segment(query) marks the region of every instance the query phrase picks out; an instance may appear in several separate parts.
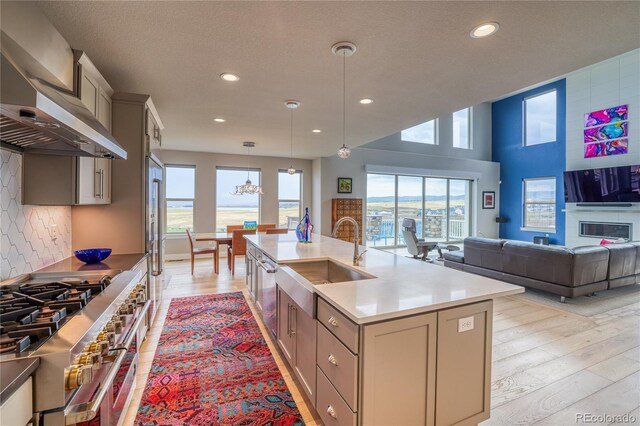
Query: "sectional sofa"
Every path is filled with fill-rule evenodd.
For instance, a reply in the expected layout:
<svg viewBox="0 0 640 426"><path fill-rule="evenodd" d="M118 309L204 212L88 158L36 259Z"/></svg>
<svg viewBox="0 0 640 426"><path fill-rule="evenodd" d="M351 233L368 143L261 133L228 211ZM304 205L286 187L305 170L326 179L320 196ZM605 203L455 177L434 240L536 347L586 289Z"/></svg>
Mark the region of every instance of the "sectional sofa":
<svg viewBox="0 0 640 426"><path fill-rule="evenodd" d="M559 295L563 303L566 297L574 297L591 294L608 289L640 283L640 243L636 242L596 246L587 246L572 248L538 245L517 241L472 237L464 239L464 251L444 253L444 266L486 276L508 282L553 293Z"/></svg>

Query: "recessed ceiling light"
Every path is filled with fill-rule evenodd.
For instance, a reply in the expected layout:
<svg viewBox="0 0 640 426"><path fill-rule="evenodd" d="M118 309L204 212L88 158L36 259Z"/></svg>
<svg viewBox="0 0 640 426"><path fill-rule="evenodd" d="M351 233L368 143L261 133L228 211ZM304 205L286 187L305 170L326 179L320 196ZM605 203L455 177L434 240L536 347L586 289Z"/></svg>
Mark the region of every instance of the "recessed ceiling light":
<svg viewBox="0 0 640 426"><path fill-rule="evenodd" d="M219 123L223 123L226 122L226 119L218 117L213 119L215 120L214 121Z"/></svg>
<svg viewBox="0 0 640 426"><path fill-rule="evenodd" d="M223 79L223 80L231 82L235 82L239 80L239 78L237 75L229 73L224 73L219 76Z"/></svg>
<svg viewBox="0 0 640 426"><path fill-rule="evenodd" d="M367 105L373 103L373 99L368 98L364 98L359 100L359 103Z"/></svg>
<svg viewBox="0 0 640 426"><path fill-rule="evenodd" d="M319 129L313 129L312 132L315 133L320 133L323 132Z"/></svg>
<svg viewBox="0 0 640 426"><path fill-rule="evenodd" d="M488 36L493 34L498 31L500 25L496 22L489 22L480 25L476 27L469 33L472 38L480 38Z"/></svg>

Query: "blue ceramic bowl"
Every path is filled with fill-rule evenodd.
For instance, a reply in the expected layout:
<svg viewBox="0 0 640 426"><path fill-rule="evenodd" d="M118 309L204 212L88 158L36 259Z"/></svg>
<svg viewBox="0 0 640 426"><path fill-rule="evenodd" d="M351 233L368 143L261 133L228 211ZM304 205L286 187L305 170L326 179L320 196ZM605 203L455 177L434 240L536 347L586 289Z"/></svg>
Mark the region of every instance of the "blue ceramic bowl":
<svg viewBox="0 0 640 426"><path fill-rule="evenodd" d="M93 248L91 249L86 249L74 251L74 254L77 259L88 264L98 263L107 258L111 253L113 249L107 248Z"/></svg>

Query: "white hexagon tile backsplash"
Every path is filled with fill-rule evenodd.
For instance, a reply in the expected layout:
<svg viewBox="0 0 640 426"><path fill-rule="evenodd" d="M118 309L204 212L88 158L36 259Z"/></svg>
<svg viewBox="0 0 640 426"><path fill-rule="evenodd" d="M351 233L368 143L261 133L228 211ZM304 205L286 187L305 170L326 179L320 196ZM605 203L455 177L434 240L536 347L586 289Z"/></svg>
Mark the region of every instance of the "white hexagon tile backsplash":
<svg viewBox="0 0 640 426"><path fill-rule="evenodd" d="M21 197L22 155L5 150L0 150L1 157L0 174L0 280L2 280L33 271L71 256L71 208L67 206L37 206L21 204Z"/></svg>

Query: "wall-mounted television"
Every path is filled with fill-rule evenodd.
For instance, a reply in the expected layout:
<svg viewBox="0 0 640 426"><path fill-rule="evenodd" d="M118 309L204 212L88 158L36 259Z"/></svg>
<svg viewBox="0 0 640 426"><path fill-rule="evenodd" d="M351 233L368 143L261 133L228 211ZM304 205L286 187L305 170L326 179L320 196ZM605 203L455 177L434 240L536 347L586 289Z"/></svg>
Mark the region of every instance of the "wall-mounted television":
<svg viewBox="0 0 640 426"><path fill-rule="evenodd" d="M640 165L570 171L564 172L564 180L565 202L572 203L635 203L640 202Z"/></svg>

